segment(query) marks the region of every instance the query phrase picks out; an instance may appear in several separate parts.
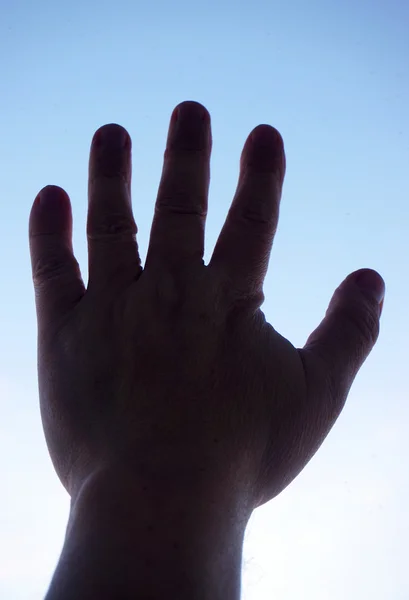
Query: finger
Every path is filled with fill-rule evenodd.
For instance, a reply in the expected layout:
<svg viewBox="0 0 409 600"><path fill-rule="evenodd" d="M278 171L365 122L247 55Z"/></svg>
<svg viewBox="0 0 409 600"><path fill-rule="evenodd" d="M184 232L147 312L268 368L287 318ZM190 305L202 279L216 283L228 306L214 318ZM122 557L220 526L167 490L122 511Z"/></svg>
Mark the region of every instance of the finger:
<svg viewBox="0 0 409 600"><path fill-rule="evenodd" d="M310 336L301 354L303 359L311 392L317 402L325 402L327 412L339 415L355 376L376 342L379 332L379 322L385 290L384 281L378 273L369 269L361 269L348 276L336 291L331 301L325 317L319 326Z"/></svg>
<svg viewBox="0 0 409 600"><path fill-rule="evenodd" d="M273 240L278 222L279 206L285 170L285 156L282 138L275 129L267 125L261 125L254 129L247 140L241 157L240 174L237 190L223 228L218 239L211 261L210 266L221 270L227 277L236 291L245 296L260 294L267 269Z"/></svg>
<svg viewBox="0 0 409 600"><path fill-rule="evenodd" d="M204 234L210 173L211 134L209 113L203 106L195 102L184 102L174 109L170 123L162 175L156 202L146 266L155 261L179 264L196 260L202 262L204 250Z"/></svg>
<svg viewBox="0 0 409 600"><path fill-rule="evenodd" d="M101 127L95 134L91 148L89 168L89 194L87 229L89 260L89 285L96 284L110 285L115 281L126 283L134 280L141 270L136 238L137 230L132 211L131 198L131 140L125 129L115 123Z"/></svg>
<svg viewBox="0 0 409 600"><path fill-rule="evenodd" d="M73 255L72 240L72 217L70 201L65 191L56 186L46 186L38 195L34 202L29 219L29 238L33 278L39 327L43 329L65 315L79 302L85 291L78 263Z"/></svg>

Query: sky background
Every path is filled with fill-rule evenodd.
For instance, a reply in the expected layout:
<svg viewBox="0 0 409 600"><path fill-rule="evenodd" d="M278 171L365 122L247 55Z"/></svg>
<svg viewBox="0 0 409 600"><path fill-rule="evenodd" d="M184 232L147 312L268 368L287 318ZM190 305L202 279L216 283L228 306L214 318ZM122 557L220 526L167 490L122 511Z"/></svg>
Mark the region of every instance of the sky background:
<svg viewBox="0 0 409 600"><path fill-rule="evenodd" d="M277 126L285 141L288 165L279 226L265 287L264 312L278 331L300 346L321 319L334 289L350 271L363 267L375 268L385 277L387 288L379 342L357 378L344 412L317 455L289 488L254 514L247 529L243 562L243 600L364 600L407 600L409 592L407 541L409 537L409 349L409 35L409 4L403 0L275 0L185 2L104 0L60 2L0 0L0 136L1 218L0 257L2 290L0 324L0 598L10 600L40 600L44 595L62 546L70 500L53 471L44 442L39 414L36 373L36 324L27 239L28 217L33 199L44 184L59 184L69 192L73 204L75 250L86 278L86 245L85 230L88 151L93 132L104 123L117 122L128 128L133 140L133 199L142 256L146 248L170 115L177 102L191 99L203 103L211 112L214 143L207 237L207 258L213 247L236 186L240 152L248 132L260 122Z"/></svg>

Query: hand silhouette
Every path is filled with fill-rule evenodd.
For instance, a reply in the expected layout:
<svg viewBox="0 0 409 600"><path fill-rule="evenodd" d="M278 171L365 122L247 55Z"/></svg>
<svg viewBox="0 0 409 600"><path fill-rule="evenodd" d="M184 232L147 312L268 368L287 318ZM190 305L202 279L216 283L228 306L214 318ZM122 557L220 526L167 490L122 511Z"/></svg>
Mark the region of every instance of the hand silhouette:
<svg viewBox="0 0 409 600"><path fill-rule="evenodd" d="M209 264L203 262L204 237L211 147L210 116L198 103L186 102L178 106L172 115L146 264L141 267L131 204L131 141L126 131L116 124L99 128L93 139L90 158L88 226L89 280L86 288L71 246L72 222L69 197L62 189L48 185L35 200L30 217L30 242L38 319L40 400L46 439L57 473L69 493L75 496L89 477L98 472L120 469L138 480L141 472L164 490L197 484L245 495L251 509L273 498L299 473L319 447L341 411L353 379L377 339L385 283L377 273L366 268L350 275L335 292L325 317L303 349L297 349L269 325L260 309L263 299L262 287L276 227L285 166L283 142L277 130L264 124L253 129L243 149L238 187Z"/></svg>

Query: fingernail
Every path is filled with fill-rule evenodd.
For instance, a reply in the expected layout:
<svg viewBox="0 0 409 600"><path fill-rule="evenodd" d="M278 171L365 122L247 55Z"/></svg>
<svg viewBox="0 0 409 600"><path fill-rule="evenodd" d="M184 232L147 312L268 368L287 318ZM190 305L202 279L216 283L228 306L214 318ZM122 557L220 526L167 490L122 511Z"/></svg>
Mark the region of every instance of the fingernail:
<svg viewBox="0 0 409 600"><path fill-rule="evenodd" d="M185 102L177 106L172 113L168 139L167 145L167 149L200 150L204 149L209 146L210 138L210 117L208 112L201 104L193 102Z"/></svg>
<svg viewBox="0 0 409 600"><path fill-rule="evenodd" d="M97 130L94 136L93 140L93 144L97 146L110 148L114 149L120 149L126 147L130 141L129 133L121 126L116 124L110 124L104 126Z"/></svg>
<svg viewBox="0 0 409 600"><path fill-rule="evenodd" d="M35 203L38 207L43 208L47 208L47 211L52 210L58 210L63 202L65 202L66 198L66 194L63 189L57 186L52 185L48 185L40 191L35 199Z"/></svg>
<svg viewBox="0 0 409 600"><path fill-rule="evenodd" d="M357 273L355 281L356 283L364 292L369 293L375 298L382 308L385 294L385 285L384 281L380 275L376 272L372 270L368 269L367 270L363 270Z"/></svg>
<svg viewBox="0 0 409 600"><path fill-rule="evenodd" d="M35 231L38 233L54 233L57 231L66 230L70 217L70 206L69 197L63 189L57 186L50 185L45 187L40 191L35 200L33 206L34 213Z"/></svg>
<svg viewBox="0 0 409 600"><path fill-rule="evenodd" d="M171 124L177 123L176 122L178 118L179 108L179 106L178 105L173 111L171 117Z"/></svg>
<svg viewBox="0 0 409 600"><path fill-rule="evenodd" d="M202 105L197 102L193 101L187 101L178 105L174 110L172 114L172 119L174 122L188 120L199 120L203 121L207 123L209 120L209 114L207 110Z"/></svg>
<svg viewBox="0 0 409 600"><path fill-rule="evenodd" d="M102 126L95 134L93 140L91 156L92 172L92 177L98 176L115 177L120 175L124 176L126 180L129 180L131 175L131 143L130 136L124 128L115 124Z"/></svg>
<svg viewBox="0 0 409 600"><path fill-rule="evenodd" d="M282 137L276 129L270 126L262 125L256 128L250 135L249 143L246 148L244 159L244 167L251 167L257 171L278 172L281 178L284 178L285 166L285 157Z"/></svg>

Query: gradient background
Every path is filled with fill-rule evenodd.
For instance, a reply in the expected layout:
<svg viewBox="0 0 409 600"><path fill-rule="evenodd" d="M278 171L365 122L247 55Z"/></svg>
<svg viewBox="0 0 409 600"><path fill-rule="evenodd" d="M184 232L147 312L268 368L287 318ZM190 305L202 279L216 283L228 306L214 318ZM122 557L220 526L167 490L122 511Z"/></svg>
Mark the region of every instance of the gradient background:
<svg viewBox="0 0 409 600"><path fill-rule="evenodd" d="M176 104L189 98L204 103L212 115L214 145L207 241L208 257L229 207L236 183L241 149L249 130L263 121L277 126L285 140L288 166L279 228L266 281L264 311L277 330L300 346L322 317L334 289L349 272L361 267L374 267L386 278L387 290L379 343L359 374L344 412L318 454L293 484L275 500L255 512L247 530L243 563L243 599L248 600L363 600L407 600L409 593L407 541L409 537L409 385L408 381L409 293L409 173L409 4L403 0L319 1L275 0L184 2L67 1L0 1L0 104L1 234L0 457L0 597L9 600L40 600L44 595L63 542L69 500L52 469L43 438L39 416L36 375L36 327L26 228L32 201L42 185L61 184L71 196L75 222L75 248L86 278L85 224L88 150L94 130L108 121L125 125L134 140L134 205L142 254L146 248L170 114Z"/></svg>

